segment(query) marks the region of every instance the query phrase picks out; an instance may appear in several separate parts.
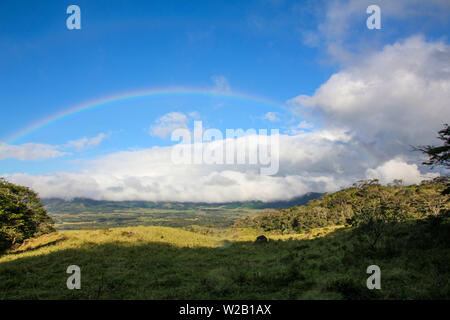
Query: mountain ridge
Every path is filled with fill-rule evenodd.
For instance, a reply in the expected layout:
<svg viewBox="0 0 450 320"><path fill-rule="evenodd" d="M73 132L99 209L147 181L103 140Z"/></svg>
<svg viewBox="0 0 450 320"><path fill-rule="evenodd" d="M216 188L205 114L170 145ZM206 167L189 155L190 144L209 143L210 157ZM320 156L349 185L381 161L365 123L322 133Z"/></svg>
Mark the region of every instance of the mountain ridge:
<svg viewBox="0 0 450 320"><path fill-rule="evenodd" d="M219 203L199 202L162 201L124 200L126 201L97 200L86 198L76 198L69 200L58 198L42 198L41 200L44 205L50 212L57 211L71 212L74 210L80 209L94 211L96 208L104 210L106 206L111 209L141 208L158 209L191 209L201 207L205 208L212 207L223 207L227 209L243 208L258 209L274 209L287 208L295 206L305 205L309 201L325 195L325 193L309 192L302 195L286 200L271 201L265 202L259 200L245 201L223 202Z"/></svg>

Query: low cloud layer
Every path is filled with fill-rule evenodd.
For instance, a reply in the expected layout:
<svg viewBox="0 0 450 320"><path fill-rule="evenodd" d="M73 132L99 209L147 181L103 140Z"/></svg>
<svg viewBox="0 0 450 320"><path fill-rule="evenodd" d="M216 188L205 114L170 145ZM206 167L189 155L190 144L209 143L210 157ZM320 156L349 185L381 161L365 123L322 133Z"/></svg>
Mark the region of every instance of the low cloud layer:
<svg viewBox="0 0 450 320"><path fill-rule="evenodd" d="M211 165L173 164L171 156L173 147L155 147L143 150L120 152L90 162L83 171L76 173L68 173L64 172L46 175L13 174L5 177L10 181L29 186L38 191L41 197L58 197L68 199L76 197L84 197L102 200L192 201L217 202L256 200L269 201L287 199L313 191L322 192L326 191L330 192L346 186L361 178L381 178L384 182L399 178L409 183L418 183L423 178L430 177L421 175L416 165L397 160L375 167L376 159L367 159L367 155L354 143L351 136L342 131L319 131L304 133L295 136L279 135L280 169L277 175L267 176L258 174L260 165ZM256 137L246 136L236 140L238 144L247 144Z"/></svg>
<svg viewBox="0 0 450 320"><path fill-rule="evenodd" d="M370 179L377 179L383 184L387 184L391 182L395 179L402 180L403 183L408 185L411 184L415 184L419 181L432 179L440 175L436 173L430 173L422 174L416 164L408 164L400 158L396 158L386 162L374 169L368 169L366 172L366 177Z"/></svg>

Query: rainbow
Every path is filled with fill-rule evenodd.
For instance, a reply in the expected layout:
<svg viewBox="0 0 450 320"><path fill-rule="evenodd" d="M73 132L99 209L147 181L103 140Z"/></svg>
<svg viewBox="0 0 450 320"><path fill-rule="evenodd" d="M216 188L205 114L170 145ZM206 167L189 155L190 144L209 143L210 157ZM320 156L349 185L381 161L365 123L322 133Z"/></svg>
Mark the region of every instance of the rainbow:
<svg viewBox="0 0 450 320"><path fill-rule="evenodd" d="M183 87L170 87L168 88L159 88L147 89L125 92L95 99L87 101L65 108L59 112L42 119L16 132L12 135L8 137L3 141L0 141L0 150L8 145L14 144L18 140L26 137L56 122L77 114L90 110L109 106L116 103L150 97L178 96L201 96L232 99L240 101L256 103L267 106L283 110L288 108L284 105L259 96L241 93L234 91L227 91L212 89L191 88ZM369 159L377 159L377 156L361 143L351 143L350 147L356 151L363 154Z"/></svg>
<svg viewBox="0 0 450 320"><path fill-rule="evenodd" d="M22 129L5 139L5 144L12 144L18 140L23 138L58 121L62 120L76 114L89 110L108 106L120 102L149 97L156 97L180 95L195 95L234 99L242 101L246 101L274 107L284 109L284 105L272 101L268 99L252 95L240 93L233 91L224 91L213 89L185 88L186 87L171 87L169 88L146 89L121 93L86 101L76 105L65 108L61 111L40 120Z"/></svg>

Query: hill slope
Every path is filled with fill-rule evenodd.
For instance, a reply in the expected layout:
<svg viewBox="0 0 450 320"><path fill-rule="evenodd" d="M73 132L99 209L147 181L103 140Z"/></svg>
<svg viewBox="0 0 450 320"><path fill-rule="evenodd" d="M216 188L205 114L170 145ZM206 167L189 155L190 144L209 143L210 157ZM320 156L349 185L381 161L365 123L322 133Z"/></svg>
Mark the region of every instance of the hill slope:
<svg viewBox="0 0 450 320"><path fill-rule="evenodd" d="M383 186L374 181L368 181L363 184L326 195L320 198L309 201L307 205L295 206L291 208L279 210L256 216L249 216L235 222L235 226L260 228L266 231L277 231L286 233L303 232L312 228L353 223L355 216L370 216L375 220L379 219L383 221L402 221L423 218L429 216L437 216L450 210L449 195L443 192L446 188L446 184L442 182L425 182L419 185L401 186Z"/></svg>
<svg viewBox="0 0 450 320"><path fill-rule="evenodd" d="M290 235L277 235L266 233L270 241L264 245L252 242L259 233L249 229L212 230L210 235L164 227L135 227L86 231L64 231L47 235L26 243L14 251L0 258L0 299L319 299L369 299L373 298L390 299L450 298L449 277L450 248L445 241L439 245L425 241L419 246L413 235L427 236L427 224L411 223L400 228L395 238L410 239L402 245L415 248L397 246L395 250L369 253L359 250L352 237L353 229L334 227L314 229L304 234ZM367 290L366 285L366 267L372 264L380 265L382 272L382 290ZM67 267L74 264L81 268L82 290L70 290L66 289ZM435 234L449 229L448 225L432 233Z"/></svg>

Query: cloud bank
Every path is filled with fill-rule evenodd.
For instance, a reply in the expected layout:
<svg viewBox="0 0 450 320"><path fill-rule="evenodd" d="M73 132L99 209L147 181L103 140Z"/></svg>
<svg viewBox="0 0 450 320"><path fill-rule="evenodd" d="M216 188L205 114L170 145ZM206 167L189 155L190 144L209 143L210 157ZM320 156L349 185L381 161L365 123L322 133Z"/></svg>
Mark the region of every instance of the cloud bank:
<svg viewBox="0 0 450 320"><path fill-rule="evenodd" d="M327 125L343 127L354 133L360 142L372 148L382 159L387 160L410 151L412 145L419 145L428 143L435 137L437 132L450 117L450 47L442 42L427 42L422 36L415 36L384 47L382 51L369 56L364 60L333 75L311 96L300 95L290 101L293 107L299 112L306 107L322 113Z"/></svg>
<svg viewBox="0 0 450 320"><path fill-rule="evenodd" d="M157 147L136 151L126 151L112 154L89 163L87 168L77 173L64 172L45 175L14 174L5 177L11 182L29 186L38 191L41 197L56 197L68 199L76 197L84 197L101 200L191 201L196 202L220 202L253 200L270 201L292 198L312 191L321 192L331 192L350 184L362 177L375 178L390 182L397 177L409 183L419 183L421 179L432 177L421 174L416 165L400 160L386 163L371 169L376 160L367 158L366 154L359 149L352 136L343 131L323 131L306 132L293 136L280 134L280 171L275 176L264 176L259 174L259 165L204 165L192 165L174 164L171 160L172 147ZM247 136L236 139L236 145L254 143L255 136ZM216 144L222 141L216 141L209 144Z"/></svg>

